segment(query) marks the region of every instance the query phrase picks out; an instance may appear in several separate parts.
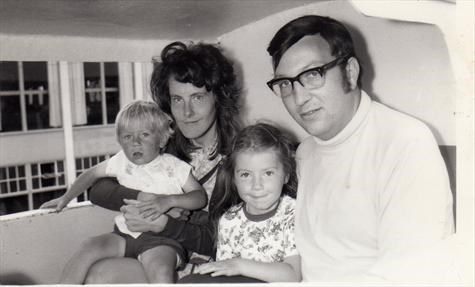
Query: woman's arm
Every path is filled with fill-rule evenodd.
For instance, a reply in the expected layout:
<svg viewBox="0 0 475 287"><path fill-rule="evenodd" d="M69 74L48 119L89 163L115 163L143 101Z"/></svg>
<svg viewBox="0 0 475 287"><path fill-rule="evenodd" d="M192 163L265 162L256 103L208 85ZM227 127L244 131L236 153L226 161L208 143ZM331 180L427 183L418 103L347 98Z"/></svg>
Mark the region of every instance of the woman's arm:
<svg viewBox="0 0 475 287"><path fill-rule="evenodd" d="M149 231L154 232L158 235L174 239L183 245L187 250L214 257L215 253L214 243L215 239L214 232L214 224L210 221L206 221L199 224L195 224L193 218L188 221L179 220L166 215L162 215L153 221L149 218L145 219L140 215L135 212L127 212L129 208L125 208L125 215L127 227L132 231L143 232Z"/></svg>
<svg viewBox="0 0 475 287"><path fill-rule="evenodd" d="M124 205L124 199L136 199L140 191L133 189L127 188L119 184L116 178L109 178L100 179L92 186L89 192L89 198L93 204L97 205L110 210L119 211L121 206Z"/></svg>
<svg viewBox="0 0 475 287"><path fill-rule="evenodd" d="M275 262L269 263L246 259L236 258L220 261L203 264L197 267L196 272L202 274L211 273L211 276L231 276L240 275L257 279L268 282L301 282L300 259L300 255L295 255L285 258L283 262Z"/></svg>

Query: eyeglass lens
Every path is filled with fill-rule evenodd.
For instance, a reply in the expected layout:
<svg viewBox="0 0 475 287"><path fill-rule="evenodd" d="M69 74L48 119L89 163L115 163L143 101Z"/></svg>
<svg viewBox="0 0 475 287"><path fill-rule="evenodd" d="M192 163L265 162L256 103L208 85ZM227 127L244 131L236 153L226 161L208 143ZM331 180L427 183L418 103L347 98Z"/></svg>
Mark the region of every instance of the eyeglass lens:
<svg viewBox="0 0 475 287"><path fill-rule="evenodd" d="M320 67L316 67L305 71L293 78L287 78L277 81L272 84L272 89L277 96L282 97L286 97L292 94L294 88L294 84L297 80L303 87L310 89L316 89L322 87L325 83L325 74L327 70L332 68L340 63L346 56L340 57Z"/></svg>

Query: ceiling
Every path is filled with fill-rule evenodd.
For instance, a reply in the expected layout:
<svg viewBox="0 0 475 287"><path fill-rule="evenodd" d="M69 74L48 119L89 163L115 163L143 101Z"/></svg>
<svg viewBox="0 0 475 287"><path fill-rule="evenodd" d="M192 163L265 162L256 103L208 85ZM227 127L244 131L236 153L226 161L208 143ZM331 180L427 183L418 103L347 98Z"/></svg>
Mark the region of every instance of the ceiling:
<svg viewBox="0 0 475 287"><path fill-rule="evenodd" d="M193 39L212 40L239 27L258 20L275 13L318 1L314 0L169 0L0 0L0 33L35 35L39 34L110 38L137 39Z"/></svg>

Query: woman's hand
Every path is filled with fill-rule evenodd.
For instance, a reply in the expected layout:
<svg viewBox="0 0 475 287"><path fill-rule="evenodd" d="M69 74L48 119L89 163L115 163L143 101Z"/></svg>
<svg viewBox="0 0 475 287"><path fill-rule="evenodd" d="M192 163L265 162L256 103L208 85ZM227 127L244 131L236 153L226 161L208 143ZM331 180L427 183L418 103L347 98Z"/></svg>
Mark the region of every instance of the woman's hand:
<svg viewBox="0 0 475 287"><path fill-rule="evenodd" d="M165 213L171 209L173 204L168 196L148 194L147 193L146 197L142 196L138 196L138 200L132 200L124 199L124 202L128 205L133 205L138 211L140 215L144 218L150 218L154 220L164 213Z"/></svg>
<svg viewBox="0 0 475 287"><path fill-rule="evenodd" d="M159 216L153 220L150 218L143 218L133 207L129 206L130 207L123 207L124 211L125 222L129 230L137 232L146 232L151 231L157 233L161 232L167 224L168 220L168 216L163 214ZM122 207L121 210L122 212Z"/></svg>
<svg viewBox="0 0 475 287"><path fill-rule="evenodd" d="M240 257L231 259L219 261L202 264L196 267L195 272L201 274L205 274L212 273L210 274L212 277L219 276L230 276L241 275L241 265L245 263Z"/></svg>
<svg viewBox="0 0 475 287"><path fill-rule="evenodd" d="M62 197L61 197L50 200L44 203L40 206L40 209L54 208L57 212L59 212L64 209L68 202Z"/></svg>

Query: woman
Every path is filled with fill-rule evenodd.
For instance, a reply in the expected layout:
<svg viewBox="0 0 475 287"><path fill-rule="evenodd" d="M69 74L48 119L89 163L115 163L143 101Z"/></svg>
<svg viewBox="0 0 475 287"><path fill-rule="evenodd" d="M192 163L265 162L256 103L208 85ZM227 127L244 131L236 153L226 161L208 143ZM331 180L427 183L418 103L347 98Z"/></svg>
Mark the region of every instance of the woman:
<svg viewBox="0 0 475 287"><path fill-rule="evenodd" d="M216 47L203 43L187 45L180 42L174 42L165 47L161 54L161 61L155 61L150 85L153 98L159 105L163 111L171 115L175 122L175 136L168 142L167 151L190 163L193 168L193 173L205 189L210 200L207 208L212 214L215 200L212 193L215 184L217 170L222 157L229 150L231 141L239 129L238 117L240 92L232 64ZM205 212L194 212L188 221L180 220L164 214L155 220L145 220L138 216L126 214L129 228L138 231L151 231L177 240L188 250L211 256L214 255L214 229ZM106 259L94 265L89 272L86 283L141 283L146 282L143 270L138 261L129 258ZM108 209L119 210L124 203L124 199L136 199L139 191L129 189L119 185L114 179L105 179L96 183L89 193L93 203ZM153 213L154 201L144 204Z"/></svg>

